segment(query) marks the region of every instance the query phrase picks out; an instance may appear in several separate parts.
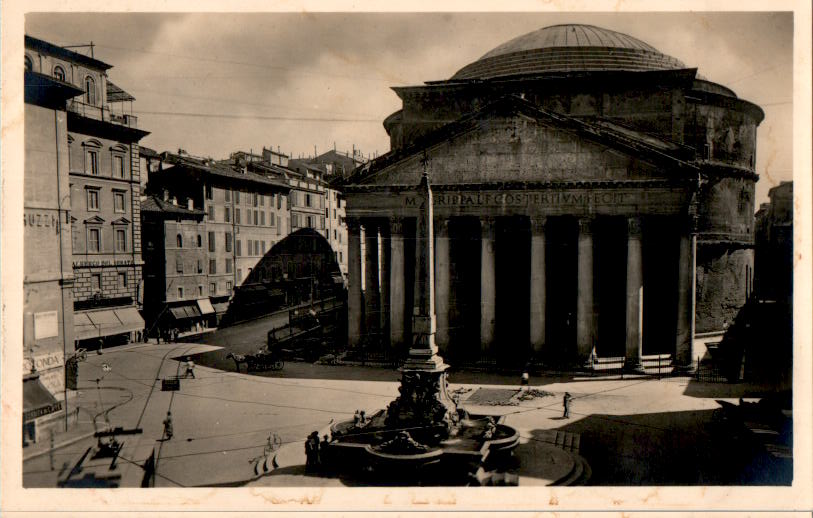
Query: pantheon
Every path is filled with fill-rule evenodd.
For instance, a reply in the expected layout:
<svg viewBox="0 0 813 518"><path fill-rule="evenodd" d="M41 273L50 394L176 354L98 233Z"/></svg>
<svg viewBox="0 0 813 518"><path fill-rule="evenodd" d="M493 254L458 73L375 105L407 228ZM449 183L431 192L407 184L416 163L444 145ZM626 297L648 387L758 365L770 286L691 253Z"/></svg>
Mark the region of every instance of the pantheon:
<svg viewBox="0 0 813 518"><path fill-rule="evenodd" d="M672 367L687 368L719 340L749 296L753 277L753 252L756 128L765 116L761 108L699 74L698 70L629 35L589 25L568 24L546 27L503 43L447 79L394 89L403 106L384 120L392 150L356 170L344 183L349 234L348 346L401 352L410 339L414 289L417 187L425 171L433 189L436 343L450 363L491 359L505 366L528 362L571 364L590 358L621 358L627 366L639 366L649 357L665 358Z"/></svg>

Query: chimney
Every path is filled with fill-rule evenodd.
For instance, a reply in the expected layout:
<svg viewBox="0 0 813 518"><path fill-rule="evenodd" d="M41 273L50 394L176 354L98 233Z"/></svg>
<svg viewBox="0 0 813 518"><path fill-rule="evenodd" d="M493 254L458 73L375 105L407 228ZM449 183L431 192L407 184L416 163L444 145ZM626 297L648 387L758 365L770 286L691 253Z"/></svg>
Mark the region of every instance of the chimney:
<svg viewBox="0 0 813 518"><path fill-rule="evenodd" d="M166 189L164 189L163 192L163 201L168 202L169 200L169 191Z"/></svg>
<svg viewBox="0 0 813 518"><path fill-rule="evenodd" d="M188 198L187 201L187 206L188 210L194 210L194 202L192 198Z"/></svg>
<svg viewBox="0 0 813 518"><path fill-rule="evenodd" d="M176 206L178 205L177 198L174 196L173 196L171 201L174 206Z"/></svg>

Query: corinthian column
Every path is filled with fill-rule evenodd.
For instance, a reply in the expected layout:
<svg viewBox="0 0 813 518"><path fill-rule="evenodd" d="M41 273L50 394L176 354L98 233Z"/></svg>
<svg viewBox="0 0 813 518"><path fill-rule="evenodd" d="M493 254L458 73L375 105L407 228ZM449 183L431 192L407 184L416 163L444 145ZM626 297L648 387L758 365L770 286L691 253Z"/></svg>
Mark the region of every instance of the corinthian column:
<svg viewBox="0 0 813 518"><path fill-rule="evenodd" d="M626 278L626 361L628 367L637 370L642 368L641 360L642 356L643 290L641 227L641 222L638 217L628 218L628 244Z"/></svg>
<svg viewBox="0 0 813 518"><path fill-rule="evenodd" d="M377 342L379 338L380 320L379 266L378 253L379 255L378 238L378 230L375 221L369 220L364 220L365 246L365 291L364 295L366 314L366 334L369 340Z"/></svg>
<svg viewBox="0 0 813 518"><path fill-rule="evenodd" d="M592 219L579 219L578 251L578 271L577 312L577 352L580 359L588 357L593 346L594 327L593 280L593 250Z"/></svg>
<svg viewBox="0 0 813 518"><path fill-rule="evenodd" d="M677 296L678 294L675 354L676 364L681 367L689 367L693 359L692 317L694 312L692 297L693 289L694 250L692 237L690 233L691 229L687 223L681 230L679 237L678 279Z"/></svg>
<svg viewBox="0 0 813 518"><path fill-rule="evenodd" d="M361 251L360 226L358 220L348 218L346 220L348 231L348 346L352 348L358 346L363 332L362 317L362 304L363 302L361 288Z"/></svg>
<svg viewBox="0 0 813 518"><path fill-rule="evenodd" d="M449 343L449 320L450 298L450 242L448 224L448 219L437 220L435 238L435 293L436 331L435 340L440 351L445 351Z"/></svg>
<svg viewBox="0 0 813 518"><path fill-rule="evenodd" d="M405 260L403 226L403 218L393 217L390 221L390 245L391 249L389 278L390 282L390 303L389 307L390 329L390 344L396 350L400 350L404 343L405 321Z"/></svg>
<svg viewBox="0 0 813 518"><path fill-rule="evenodd" d="M545 251L545 217L533 217L531 221L531 256L530 315L530 341L533 352L537 354L541 352L546 339L546 274Z"/></svg>
<svg viewBox="0 0 813 518"><path fill-rule="evenodd" d="M481 220L481 316L480 330L481 346L486 351L490 349L494 340L495 320L496 292L495 251L495 219L484 216Z"/></svg>

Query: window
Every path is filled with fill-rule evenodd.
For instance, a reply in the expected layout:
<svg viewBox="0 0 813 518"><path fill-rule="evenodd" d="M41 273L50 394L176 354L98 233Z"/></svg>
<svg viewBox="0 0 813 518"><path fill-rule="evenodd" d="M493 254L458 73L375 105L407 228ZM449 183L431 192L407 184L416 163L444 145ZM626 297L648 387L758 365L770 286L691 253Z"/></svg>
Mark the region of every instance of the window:
<svg viewBox="0 0 813 518"><path fill-rule="evenodd" d="M232 273L233 263L232 264L232 259L228 258L225 261L225 273Z"/></svg>
<svg viewBox="0 0 813 518"><path fill-rule="evenodd" d="M203 273L203 265L202 260L198 259L197 262L197 273L199 274Z"/></svg>
<svg viewBox="0 0 813 518"><path fill-rule="evenodd" d="M333 210L333 219L336 219L337 217L337 212L335 208Z"/></svg>
<svg viewBox="0 0 813 518"><path fill-rule="evenodd" d="M297 214L292 214L291 217L291 224L292 228L299 228L299 215Z"/></svg>
<svg viewBox="0 0 813 518"><path fill-rule="evenodd" d="M240 239L237 239L236 242L236 256L238 256L238 257L242 255L241 246L242 243Z"/></svg>
<svg viewBox="0 0 813 518"><path fill-rule="evenodd" d="M85 173L90 175L99 176L98 159L98 150L94 149L87 149L86 154Z"/></svg>
<svg viewBox="0 0 813 518"><path fill-rule="evenodd" d="M201 234L198 234L197 237L197 247L200 248L202 247L202 238Z"/></svg>
<svg viewBox="0 0 813 518"><path fill-rule="evenodd" d="M203 295L203 287L204 286L200 285L198 287L197 293L198 291L198 297L202 297Z"/></svg>
<svg viewBox="0 0 813 518"><path fill-rule="evenodd" d="M114 154L113 157L113 171L112 175L116 178L125 178L124 163L124 158L122 155Z"/></svg>
<svg viewBox="0 0 813 518"><path fill-rule="evenodd" d="M235 191L234 194L234 203L236 204L240 203L240 193L239 191Z"/></svg>
<svg viewBox="0 0 813 518"><path fill-rule="evenodd" d="M226 283L226 287L227 291L231 291L233 287L233 285L231 281L227 281Z"/></svg>
<svg viewBox="0 0 813 518"><path fill-rule="evenodd" d="M343 261L342 257L342 253L343 252L339 251L339 262L342 262Z"/></svg>
<svg viewBox="0 0 813 518"><path fill-rule="evenodd" d="M209 262L209 274L216 274L217 272L216 263L216 259L210 259Z"/></svg>
<svg viewBox="0 0 813 518"><path fill-rule="evenodd" d="M265 211L260 211L260 225L263 226L265 225Z"/></svg>
<svg viewBox="0 0 813 518"><path fill-rule="evenodd" d="M226 206L225 208L224 206L224 222L228 223L231 222L231 212L230 207Z"/></svg>
<svg viewBox="0 0 813 518"><path fill-rule="evenodd" d="M85 103L91 105L96 105L96 88L94 79L90 76L85 77Z"/></svg>
<svg viewBox="0 0 813 518"><path fill-rule="evenodd" d="M325 208L325 215L324 217L329 219L329 208Z"/></svg>
<svg viewBox="0 0 813 518"><path fill-rule="evenodd" d="M237 271L237 281L240 282L242 281L242 270L238 268Z"/></svg>
<svg viewBox="0 0 813 518"><path fill-rule="evenodd" d="M215 209L214 205L210 205L208 208L208 220L214 222L215 220Z"/></svg>
<svg viewBox="0 0 813 518"><path fill-rule="evenodd" d="M227 252L231 252L232 250L232 235L230 232L226 232L225 235L225 251Z"/></svg>
<svg viewBox="0 0 813 518"><path fill-rule="evenodd" d="M260 195L259 198L259 206L264 206L265 195Z"/></svg>
<svg viewBox="0 0 813 518"><path fill-rule="evenodd" d="M258 211L254 210L256 211L253 211L253 222L255 226L258 225Z"/></svg>
<svg viewBox="0 0 813 518"><path fill-rule="evenodd" d="M125 192L120 192L114 191L113 195L114 197L114 211L118 213L123 213L126 211L125 202Z"/></svg>
<svg viewBox="0 0 813 518"><path fill-rule="evenodd" d="M266 243L263 239L263 241L261 241L261 250L262 254L265 254L266 250Z"/></svg>
<svg viewBox="0 0 813 518"><path fill-rule="evenodd" d="M312 198L311 194L307 194L306 192L305 197L305 206L310 207L312 206Z"/></svg>
<svg viewBox="0 0 813 518"><path fill-rule="evenodd" d="M281 209L282 201L282 196L279 196L275 194L274 196L275 196L277 203L277 208L278 210Z"/></svg>
<svg viewBox="0 0 813 518"><path fill-rule="evenodd" d="M337 238L337 231L335 228L333 231L333 239L336 240Z"/></svg>
<svg viewBox="0 0 813 518"><path fill-rule="evenodd" d="M61 66L57 65L54 68L53 73L54 77L58 80L64 82L65 80L65 72L64 70Z"/></svg>
<svg viewBox="0 0 813 518"><path fill-rule="evenodd" d="M205 198L208 200L213 200L213 191L211 185L206 185L205 188Z"/></svg>
<svg viewBox="0 0 813 518"><path fill-rule="evenodd" d="M231 200L231 190L229 189L225 189L224 192L224 198L226 202L230 202Z"/></svg>
<svg viewBox="0 0 813 518"><path fill-rule="evenodd" d="M215 233L211 230L208 234L208 246L209 252L215 252Z"/></svg>
<svg viewBox="0 0 813 518"><path fill-rule="evenodd" d="M176 237L176 245L178 248L182 248L183 246L183 239L182 234L178 233Z"/></svg>
<svg viewBox="0 0 813 518"><path fill-rule="evenodd" d="M182 258L179 254L176 258L176 273L184 274L184 269L183 260Z"/></svg>
<svg viewBox="0 0 813 518"><path fill-rule="evenodd" d="M91 290L95 293L97 293L101 291L101 274L92 274L91 277Z"/></svg>
<svg viewBox="0 0 813 518"><path fill-rule="evenodd" d="M320 217L320 229L323 230L325 229L325 217Z"/></svg>
<svg viewBox="0 0 813 518"><path fill-rule="evenodd" d="M215 295L217 291L217 287L216 283L212 282L209 285L209 294L211 295Z"/></svg>
<svg viewBox="0 0 813 518"><path fill-rule="evenodd" d="M126 231L123 229L118 229L115 231L116 239L116 252L126 252L127 246Z"/></svg>
<svg viewBox="0 0 813 518"><path fill-rule="evenodd" d="M257 193L253 193L253 206L256 207L258 206L258 200L259 196Z"/></svg>
<svg viewBox="0 0 813 518"><path fill-rule="evenodd" d="M184 297L184 291L183 287L178 287L177 291L178 293L178 297L179 299L183 299Z"/></svg>
<svg viewBox="0 0 813 518"><path fill-rule="evenodd" d="M88 230L88 245L87 247L89 252L100 252L100 229L96 228L92 228Z"/></svg>
<svg viewBox="0 0 813 518"><path fill-rule="evenodd" d="M241 224L241 209L237 208L234 209L235 213L235 223L237 224ZM237 193L234 194L237 195Z"/></svg>
<svg viewBox="0 0 813 518"><path fill-rule="evenodd" d="M269 226L273 227L274 225L275 227L275 215L273 212L269 212Z"/></svg>
<svg viewBox="0 0 813 518"><path fill-rule="evenodd" d="M121 288L126 288L127 286L127 276L126 272L118 272L118 287Z"/></svg>
<svg viewBox="0 0 813 518"><path fill-rule="evenodd" d="M87 211L99 211L99 189L87 189Z"/></svg>

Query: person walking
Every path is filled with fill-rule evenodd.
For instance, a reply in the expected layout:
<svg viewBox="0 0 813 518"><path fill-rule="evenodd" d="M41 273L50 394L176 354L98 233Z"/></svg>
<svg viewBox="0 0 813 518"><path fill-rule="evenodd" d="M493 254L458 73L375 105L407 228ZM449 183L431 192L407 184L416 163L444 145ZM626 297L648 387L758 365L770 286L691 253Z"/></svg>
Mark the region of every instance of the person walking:
<svg viewBox="0 0 813 518"><path fill-rule="evenodd" d="M195 368L195 364L193 360L190 359L192 358L188 356L186 357L185 366L185 373L184 377L187 378L191 376L194 380L195 379L194 368Z"/></svg>
<svg viewBox="0 0 813 518"><path fill-rule="evenodd" d="M570 416L570 412L572 397L569 393L570 392L566 392L563 398L563 405L564 409L563 418L567 420Z"/></svg>
<svg viewBox="0 0 813 518"><path fill-rule="evenodd" d="M164 435L163 439L168 440L172 439L173 433L173 426L171 413L169 410L165 419L163 422L164 426Z"/></svg>

